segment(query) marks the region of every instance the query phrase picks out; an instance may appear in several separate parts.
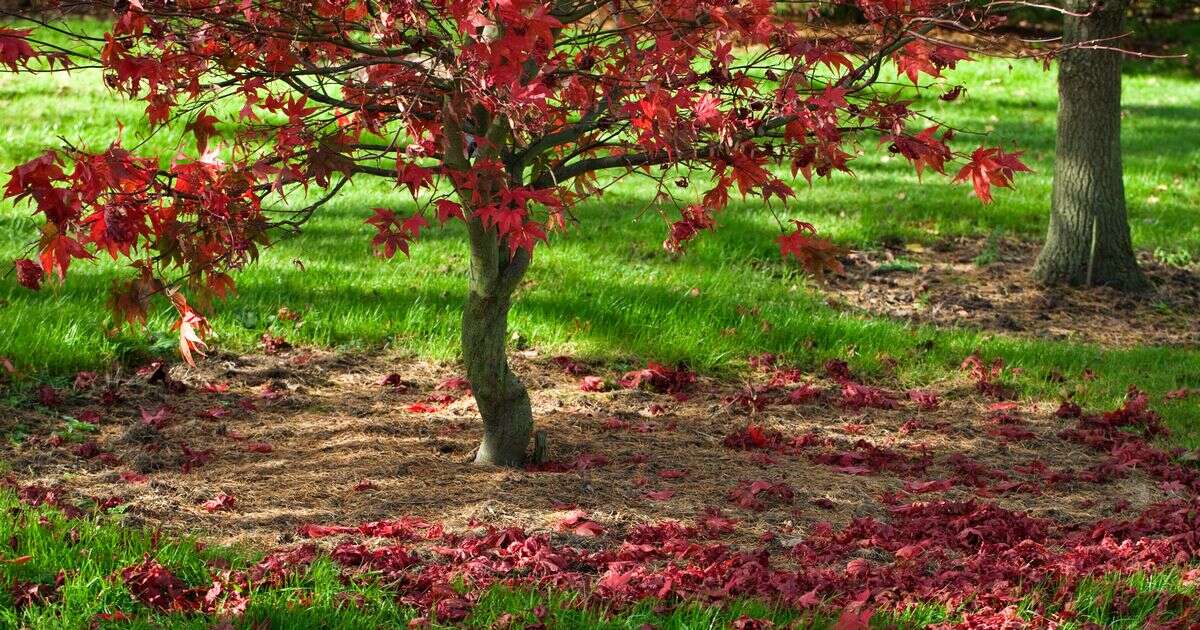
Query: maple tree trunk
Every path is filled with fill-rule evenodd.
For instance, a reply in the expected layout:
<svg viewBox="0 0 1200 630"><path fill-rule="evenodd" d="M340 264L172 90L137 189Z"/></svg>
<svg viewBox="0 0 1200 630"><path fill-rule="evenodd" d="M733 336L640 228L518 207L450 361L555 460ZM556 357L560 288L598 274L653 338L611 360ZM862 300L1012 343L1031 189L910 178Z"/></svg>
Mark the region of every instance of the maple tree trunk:
<svg viewBox="0 0 1200 630"><path fill-rule="evenodd" d="M1136 263L1127 219L1120 140L1121 104L1121 53L1107 50L1075 49L1062 54L1058 80L1059 102L1051 218L1047 238L1034 269L1035 278L1042 284L1105 285L1138 292L1151 286ZM1106 41L1124 35L1124 18L1128 0L1069 0L1067 8L1084 16L1064 16L1064 45L1100 40L1100 45L1116 45L1120 42Z"/></svg>
<svg viewBox="0 0 1200 630"><path fill-rule="evenodd" d="M533 425L531 405L527 390L510 368L506 357L507 319L513 293L529 264L529 256L522 249L509 258L507 246L497 238L494 231L485 229L477 217L469 222L471 261L468 292L462 324L462 350L467 373L484 425L484 433L474 463L517 467L524 463Z"/></svg>
<svg viewBox="0 0 1200 630"><path fill-rule="evenodd" d="M475 464L518 467L524 464L533 426L532 410L527 390L510 368L506 355L507 320L513 294L531 262L531 253L521 248L510 255L507 243L475 216L471 206L491 198L498 187L481 180L477 189L457 191L466 211L470 262L467 299L464 307L461 337L463 358L467 374L484 426L483 437L475 458ZM441 120L444 126L443 155L446 166L463 173L470 171L469 154L460 116L453 106L455 100L447 97ZM477 149L479 159L496 159L509 136L507 120L501 116L492 120L483 107L476 107L476 123L489 131Z"/></svg>

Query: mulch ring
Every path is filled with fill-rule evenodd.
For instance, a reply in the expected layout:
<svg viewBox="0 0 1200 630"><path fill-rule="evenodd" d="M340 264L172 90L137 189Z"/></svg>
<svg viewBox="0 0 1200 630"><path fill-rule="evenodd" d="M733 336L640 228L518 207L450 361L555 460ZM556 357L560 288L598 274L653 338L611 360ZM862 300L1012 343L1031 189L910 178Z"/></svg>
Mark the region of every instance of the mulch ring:
<svg viewBox="0 0 1200 630"><path fill-rule="evenodd" d="M916 245L876 252L854 252L845 258L846 273L831 276L823 288L834 306L928 324L973 327L1003 335L1094 343L1112 347L1132 347L1140 345L1192 346L1200 344L1200 272L1161 264L1146 252L1139 254L1140 264L1158 290L1145 296L1129 296L1104 286L1091 289L1063 287L1045 288L1034 282L1031 276L1039 244L1011 239L952 239L928 248Z"/></svg>
<svg viewBox="0 0 1200 630"><path fill-rule="evenodd" d="M226 356L207 360L198 368L151 366L138 375L82 376L78 389L39 393L46 407L8 410L4 429L29 432L23 443L2 446L23 497L36 499L55 487L73 503L90 497L103 505L126 504L129 522L198 536L205 541L270 548L325 548L357 570L387 562L406 600L431 609L459 569L483 585L499 579L582 588L595 585L609 602L661 597L762 596L809 607L823 600L886 606L917 599L961 602L968 598L1000 607L1019 595L1022 583L1186 563L1200 550L1200 479L1185 454L1160 452L1150 441L1164 430L1144 395L1133 393L1123 409L1091 415L1069 404L1008 400L1004 366L971 357L960 380L927 390L902 391L860 383L842 362L831 361L821 374L803 373L759 356L743 384L718 381L656 364L623 376L565 358L516 357L515 368L528 384L539 425L549 436L550 460L525 471L469 465L480 434L473 398L454 369L395 356L361 356L295 349L274 355ZM404 543L373 556L364 541Z"/></svg>

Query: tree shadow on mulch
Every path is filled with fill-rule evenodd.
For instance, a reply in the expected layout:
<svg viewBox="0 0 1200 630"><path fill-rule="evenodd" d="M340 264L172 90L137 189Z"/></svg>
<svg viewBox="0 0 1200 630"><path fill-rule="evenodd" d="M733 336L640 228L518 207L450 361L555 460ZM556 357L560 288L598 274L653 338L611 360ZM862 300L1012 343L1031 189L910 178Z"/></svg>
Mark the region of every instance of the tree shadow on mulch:
<svg viewBox="0 0 1200 630"><path fill-rule="evenodd" d="M1186 492L1126 463L1111 471L1113 457L1067 435L1077 420L1057 414L1058 402L1005 402L1002 368L979 362L972 376L928 390L905 392L858 383L834 362L826 374L805 374L762 359L742 383L701 378L671 394L614 386L620 375L565 359L551 361L527 351L515 367L529 385L540 427L548 433L551 459L536 472L479 467L468 464L480 433L473 400L453 368L395 356L362 356L293 349L270 355L217 357L192 370L182 366L82 379L77 390L42 393L53 406L9 410L3 429L30 433L22 443L5 443L2 455L20 481L63 486L75 497L122 497L129 521L197 535L209 541L267 547L291 543L302 525L363 522L414 516L457 529L512 523L532 531L557 531L576 508L615 535L643 522L690 521L717 512L740 523L730 541L750 547L769 539L784 547L822 522L840 526L865 516L885 520L896 503L924 500L985 501L1073 529ZM581 392L581 375L590 373L609 383L610 392Z"/></svg>
<svg viewBox="0 0 1200 630"><path fill-rule="evenodd" d="M965 326L1020 337L1092 343L1108 347L1161 346L1200 347L1200 272L1162 264L1143 253L1139 262L1157 289L1146 295L1128 295L1107 287L1084 288L1039 286L1030 276L1038 251L1037 243L1008 239L963 239L946 241L934 247L851 253L846 260L846 273L832 277L822 289L833 298L834 307L942 326Z"/></svg>

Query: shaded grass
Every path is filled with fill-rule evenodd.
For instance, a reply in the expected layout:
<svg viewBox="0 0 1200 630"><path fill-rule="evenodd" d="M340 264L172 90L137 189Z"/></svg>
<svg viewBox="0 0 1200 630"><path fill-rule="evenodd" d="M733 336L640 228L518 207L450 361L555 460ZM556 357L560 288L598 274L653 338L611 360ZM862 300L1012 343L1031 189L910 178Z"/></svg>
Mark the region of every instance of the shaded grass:
<svg viewBox="0 0 1200 630"><path fill-rule="evenodd" d="M977 349L1025 371L1018 379L1025 395L1058 396L1051 373L1077 374L1090 367L1100 377L1079 394L1084 405L1113 407L1133 382L1157 395L1181 387L1200 387L1200 351L1180 348L1105 349L1072 343L1020 339L965 329L939 329L831 309L808 280L781 261L772 241L780 232L774 213L756 203L736 203L718 218L722 229L697 241L686 256L674 259L660 248L666 227L648 202L654 193L649 183L627 181L578 209L581 225L540 250L511 317L517 345L630 364L648 359L683 361L708 372L731 372L751 354L772 351L811 368L831 357L847 358L857 370L883 377L887 358L899 360L898 382L907 385L949 378L964 356ZM384 181L356 182L310 224L302 236L277 243L256 265L237 274L240 295L220 307L212 319L221 347L234 351L252 349L267 328L293 342L335 347L401 347L429 358L453 360L458 356L458 323L465 284L466 254L461 226L435 231L414 245L411 259L380 261L368 255L370 228L362 223L374 206L411 210L412 202ZM1039 239L1046 226L1052 162L1055 97L1054 74L1028 62L986 61L964 65L950 80L969 86L968 96L952 104L923 96L930 116L967 130L988 132L988 137L959 134L959 149L985 142L1024 149L1037 174L1021 179L1017 191L1001 191L995 204L982 206L965 190L935 176L920 184L910 170L866 139L856 173L801 187L795 204L781 216L808 219L845 246L872 248L883 242L935 242L946 237L1003 234ZM1131 66L1126 82L1124 142L1132 226L1137 247L1200 259L1200 114L1200 82L1159 66ZM149 332L108 334L102 303L120 267L106 261L98 265L75 264L69 282L33 294L17 286L10 273L0 281L0 351L28 375L54 375L172 351L166 304L153 315ZM139 104L122 102L104 89L93 71L67 76L0 76L0 95L9 123L0 134L0 171L32 157L58 137L100 148L116 137L115 119L126 124L125 137L137 140L148 136ZM39 225L23 206L0 203L0 259L18 257ZM1200 402L1174 402L1163 409L1183 445L1200 445L1200 429L1194 421ZM179 133L158 133L146 139L145 150L167 157L178 149ZM281 306L304 314L300 326L272 321Z"/></svg>
<svg viewBox="0 0 1200 630"><path fill-rule="evenodd" d="M24 564L0 561L0 626L39 629L86 627L157 628L209 628L221 620L212 615L157 612L137 602L122 582L120 571L151 556L189 585L207 587L208 563L219 560L236 570L244 570L259 557L243 550L200 546L190 539L164 538L120 524L120 514L96 514L69 520L54 508L22 506L10 490L0 490L0 539L7 541L6 558L31 557ZM497 587L486 592L466 619L453 627L490 628L504 615L511 615L517 628L541 618L549 627L565 629L636 629L648 624L661 629L725 628L741 615L773 621L779 627L829 628L836 622L837 613L801 611L755 601L733 601L720 606L691 603L663 606L661 602L647 601L618 612L585 605L582 596L568 592L513 590ZM266 621L270 627L303 628L354 628L405 627L419 612L398 602L391 591L372 580L347 579L329 557L322 556L278 587L257 587L249 593L250 603L234 626L249 628ZM1084 581L1074 594L1074 619L1060 628L1084 628L1090 623L1112 628L1143 628L1149 620L1167 621L1195 597L1195 587L1186 585L1177 569L1153 573L1106 576ZM873 628L911 628L959 620L961 613L932 603L874 616ZM66 577L59 595L50 601L16 609L8 587L14 580L51 583L61 569ZM1033 586L1020 610L1025 619L1034 619L1040 594L1052 592L1051 586ZM96 616L120 611L132 618L128 621L105 623ZM1057 608L1049 607L1042 614L1057 614Z"/></svg>

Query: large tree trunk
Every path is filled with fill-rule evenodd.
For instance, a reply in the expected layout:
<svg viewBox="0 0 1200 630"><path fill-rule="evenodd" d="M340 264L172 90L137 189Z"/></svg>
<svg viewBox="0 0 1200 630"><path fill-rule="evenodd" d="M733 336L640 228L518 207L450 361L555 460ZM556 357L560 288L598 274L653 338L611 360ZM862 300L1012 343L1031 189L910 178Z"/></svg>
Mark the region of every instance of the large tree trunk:
<svg viewBox="0 0 1200 630"><path fill-rule="evenodd" d="M529 264L529 255L521 249L510 258L506 247L496 236L494 230L485 229L478 219L472 219L469 224L471 259L468 293L462 324L462 351L467 373L484 426L483 438L474 463L516 467L524 464L533 424L531 405L527 390L509 367L506 354L507 320L512 294Z"/></svg>
<svg viewBox="0 0 1200 630"><path fill-rule="evenodd" d="M1110 50L1076 49L1065 52L1061 58L1058 79L1059 102L1051 219L1047 239L1036 264L1035 277L1042 284L1106 285L1137 292L1151 286L1136 264L1127 219L1120 140L1121 102L1121 54ZM1124 35L1124 18L1128 0L1068 0L1067 8L1084 16L1064 16L1064 46L1088 41L1110 46L1117 44L1110 40Z"/></svg>

